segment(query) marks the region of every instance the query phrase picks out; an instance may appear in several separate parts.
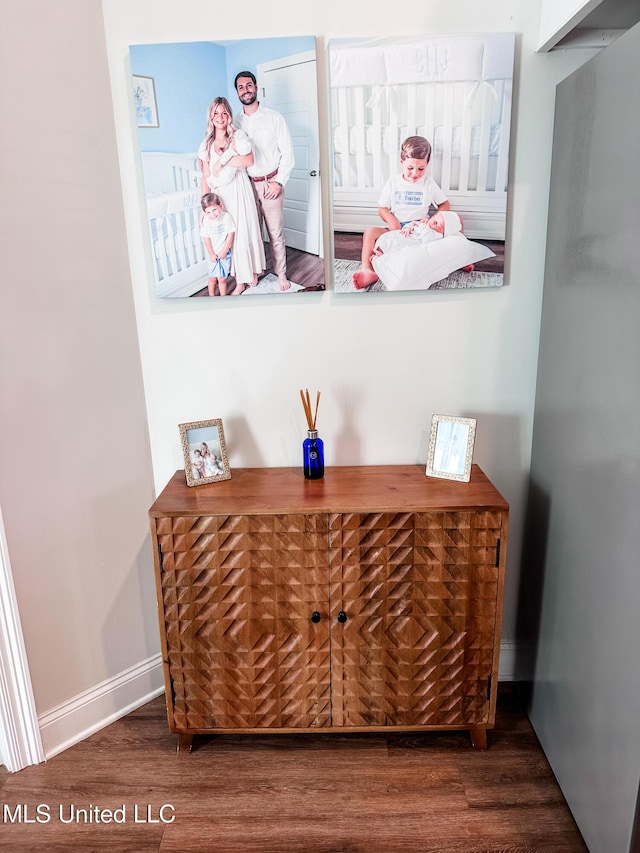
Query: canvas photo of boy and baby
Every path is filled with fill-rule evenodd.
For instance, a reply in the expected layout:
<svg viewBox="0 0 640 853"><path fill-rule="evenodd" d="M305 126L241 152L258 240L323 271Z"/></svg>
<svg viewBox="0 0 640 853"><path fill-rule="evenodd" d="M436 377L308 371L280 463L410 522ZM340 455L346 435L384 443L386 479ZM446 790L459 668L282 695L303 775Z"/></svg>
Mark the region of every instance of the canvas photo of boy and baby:
<svg viewBox="0 0 640 853"><path fill-rule="evenodd" d="M465 36L440 36L399 39L342 39L330 41L328 55L330 98L334 290L342 293L460 288L501 287L504 279L508 166L515 37L512 33Z"/></svg>

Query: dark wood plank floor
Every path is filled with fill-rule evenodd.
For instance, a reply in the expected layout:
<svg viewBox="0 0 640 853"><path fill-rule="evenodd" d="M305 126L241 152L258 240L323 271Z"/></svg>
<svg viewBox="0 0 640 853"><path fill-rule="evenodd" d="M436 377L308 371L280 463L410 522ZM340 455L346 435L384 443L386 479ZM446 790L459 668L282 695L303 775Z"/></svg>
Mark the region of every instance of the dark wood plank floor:
<svg viewBox="0 0 640 853"><path fill-rule="evenodd" d="M308 291L321 291L325 289L325 275L324 260L315 255L295 249L287 246L287 275L290 280L295 282ZM265 243L266 270L265 275L273 272L269 243ZM228 280L227 292L231 293L235 287L235 278L231 275ZM208 290L206 286L199 291L193 294L193 297L208 297Z"/></svg>
<svg viewBox="0 0 640 853"><path fill-rule="evenodd" d="M228 736L196 738L192 754L175 754L176 738L168 732L163 698L157 699L46 763L10 775L0 769L4 819L0 829L0 848L15 851L85 851L191 853L450 853L585 853L585 846L511 684L501 684L499 692L497 723L486 752L472 750L467 733L368 735ZM72 808L84 810L93 822L74 822ZM107 808L126 822L105 822ZM11 822L19 813L33 822Z"/></svg>

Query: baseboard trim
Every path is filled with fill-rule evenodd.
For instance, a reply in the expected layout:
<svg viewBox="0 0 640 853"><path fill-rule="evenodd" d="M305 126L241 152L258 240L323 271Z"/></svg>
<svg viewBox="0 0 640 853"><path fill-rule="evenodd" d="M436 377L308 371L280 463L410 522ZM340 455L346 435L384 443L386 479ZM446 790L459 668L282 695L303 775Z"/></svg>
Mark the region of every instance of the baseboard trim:
<svg viewBox="0 0 640 853"><path fill-rule="evenodd" d="M498 671L498 677L499 681L516 681L516 673L517 645L514 641L502 641L500 647L500 657Z"/></svg>
<svg viewBox="0 0 640 853"><path fill-rule="evenodd" d="M501 650L499 668L499 680L504 681L529 682L533 681L534 675L536 654L534 645L526 642L504 641L501 644Z"/></svg>
<svg viewBox="0 0 640 853"><path fill-rule="evenodd" d="M45 757L49 759L93 734L159 695L164 687L164 683L161 654L158 654L134 666L40 715L38 719Z"/></svg>

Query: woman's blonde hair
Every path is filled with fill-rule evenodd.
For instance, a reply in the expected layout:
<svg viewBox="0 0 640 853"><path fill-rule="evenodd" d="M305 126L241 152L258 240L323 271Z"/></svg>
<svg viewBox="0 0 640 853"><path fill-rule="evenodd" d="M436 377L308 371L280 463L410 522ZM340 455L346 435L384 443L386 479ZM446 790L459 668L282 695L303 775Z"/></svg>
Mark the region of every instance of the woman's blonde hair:
<svg viewBox="0 0 640 853"><path fill-rule="evenodd" d="M215 98L210 102L207 113L207 134L205 140L205 146L208 153L214 141L216 130L213 124L213 120L216 108L221 105L224 107L224 111L229 115L229 121L226 132L227 139L223 150L227 149L235 132L235 128L232 121L233 117L232 109L228 101L225 97L221 96Z"/></svg>

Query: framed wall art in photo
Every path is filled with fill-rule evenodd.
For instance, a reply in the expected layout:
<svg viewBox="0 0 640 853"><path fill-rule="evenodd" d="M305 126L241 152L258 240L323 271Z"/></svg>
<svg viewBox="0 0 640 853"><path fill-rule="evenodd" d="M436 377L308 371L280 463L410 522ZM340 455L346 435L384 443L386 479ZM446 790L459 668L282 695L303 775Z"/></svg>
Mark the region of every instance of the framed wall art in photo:
<svg viewBox="0 0 640 853"><path fill-rule="evenodd" d="M426 471L427 476L469 482L470 478L476 427L476 419L441 415L433 415L431 428Z"/></svg>
<svg viewBox="0 0 640 853"><path fill-rule="evenodd" d="M132 79L137 126L139 128L158 128L159 124L154 81L152 77L137 75L133 75Z"/></svg>
<svg viewBox="0 0 640 853"><path fill-rule="evenodd" d="M216 419L179 424L179 428L184 458L186 482L188 486L202 485L230 479L231 473L228 460L222 420Z"/></svg>

